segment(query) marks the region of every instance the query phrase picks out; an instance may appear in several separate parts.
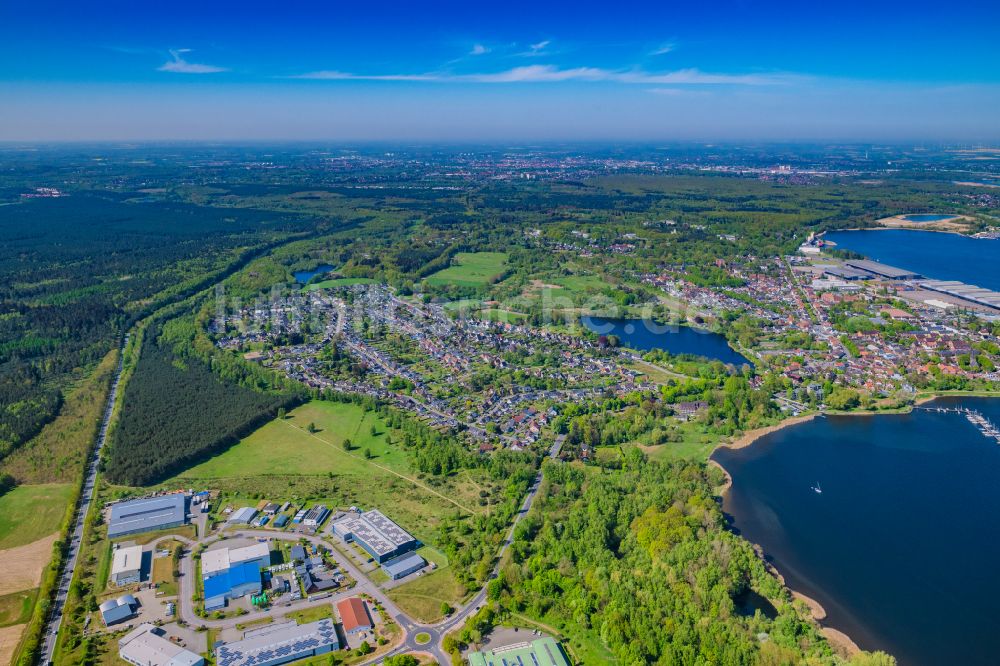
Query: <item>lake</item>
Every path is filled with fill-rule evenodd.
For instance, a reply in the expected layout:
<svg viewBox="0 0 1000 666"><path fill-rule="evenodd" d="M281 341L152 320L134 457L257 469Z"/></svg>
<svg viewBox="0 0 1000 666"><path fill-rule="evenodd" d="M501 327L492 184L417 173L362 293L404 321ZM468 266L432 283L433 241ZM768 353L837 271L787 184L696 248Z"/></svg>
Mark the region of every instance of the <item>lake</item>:
<svg viewBox="0 0 1000 666"><path fill-rule="evenodd" d="M1000 241L973 238L956 234L931 232L915 230L872 230L868 231L841 231L825 234L824 239L833 241L839 249L846 249L861 253L873 260L917 272L929 278L959 281L989 289L1000 291Z"/></svg>
<svg viewBox="0 0 1000 666"><path fill-rule="evenodd" d="M303 270L292 273L295 281L301 284L306 284L315 276L324 274L334 270L335 267L330 265L321 265L311 270Z"/></svg>
<svg viewBox="0 0 1000 666"><path fill-rule="evenodd" d="M723 506L745 538L762 546L791 587L819 601L827 609L829 625L847 632L863 649L883 649L897 656L901 665L932 666L943 664L997 664L995 639L1000 599L1000 495L995 488L1000 475L1000 446L984 437L961 414L915 411L910 414L867 416L833 416L782 429L741 450L719 449L712 457L729 471L734 481ZM1000 401L982 398L942 398L930 406L967 406L982 413L1000 425ZM821 495L811 489L819 483Z"/></svg>
<svg viewBox="0 0 1000 666"><path fill-rule="evenodd" d="M582 324L593 332L604 335L616 335L620 338L622 346L641 351L660 349L673 354L693 354L735 365L752 364L748 359L730 347L726 338L716 333L686 326L665 326L650 320L595 317L581 317Z"/></svg>

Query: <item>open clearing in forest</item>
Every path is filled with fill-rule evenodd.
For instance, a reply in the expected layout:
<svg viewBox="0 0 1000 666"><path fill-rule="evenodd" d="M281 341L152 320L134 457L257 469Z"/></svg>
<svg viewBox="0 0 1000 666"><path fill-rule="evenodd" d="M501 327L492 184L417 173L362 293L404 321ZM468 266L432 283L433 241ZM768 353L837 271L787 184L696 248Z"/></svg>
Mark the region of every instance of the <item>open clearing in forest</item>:
<svg viewBox="0 0 1000 666"><path fill-rule="evenodd" d="M434 285L483 286L494 282L502 276L508 259L508 254L500 252L478 252L476 253L457 253L454 257L450 266L426 278L425 282Z"/></svg>

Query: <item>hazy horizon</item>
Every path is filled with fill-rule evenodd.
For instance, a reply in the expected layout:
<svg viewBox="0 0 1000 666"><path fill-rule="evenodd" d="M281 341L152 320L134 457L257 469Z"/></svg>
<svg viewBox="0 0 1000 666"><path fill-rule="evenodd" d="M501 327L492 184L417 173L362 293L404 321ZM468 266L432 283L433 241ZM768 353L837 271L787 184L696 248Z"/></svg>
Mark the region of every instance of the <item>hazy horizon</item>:
<svg viewBox="0 0 1000 666"><path fill-rule="evenodd" d="M979 27L1000 24L1000 8L966 0L947 5L841 3L834 9L781 2L758 8L747 2L726 2L704 7L635 3L615 5L508 3L495 10L455 3L437 3L433 9L390 3L360 7L307 6L277 9L265 4L220 2L209 7L182 1L160 11L114 2L88 8L41 2L12 2L0 7L0 141L341 141L506 142L511 141L1000 142L1000 43L979 37Z"/></svg>

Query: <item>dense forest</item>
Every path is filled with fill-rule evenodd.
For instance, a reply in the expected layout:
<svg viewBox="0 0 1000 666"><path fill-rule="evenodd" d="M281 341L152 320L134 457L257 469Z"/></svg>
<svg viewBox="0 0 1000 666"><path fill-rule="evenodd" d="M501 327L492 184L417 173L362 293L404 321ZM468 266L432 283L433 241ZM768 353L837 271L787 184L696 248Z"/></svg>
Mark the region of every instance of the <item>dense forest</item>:
<svg viewBox="0 0 1000 666"><path fill-rule="evenodd" d="M115 344L129 324L166 303L203 289L224 270L238 267L258 251L289 239L315 223L314 219L250 210L231 211L179 202L150 202L132 192L86 191L58 198L28 200L5 207L0 233L0 460L38 432L60 412L67 384L95 365Z"/></svg>
<svg viewBox="0 0 1000 666"><path fill-rule="evenodd" d="M257 391L221 377L197 357L180 358L174 355L169 347L157 339L158 328L146 332L138 364L125 392L122 410L105 462L105 472L111 481L133 485L147 485L186 468L201 458L228 446L275 416L279 407L289 407L301 400L301 394L292 391L278 392Z"/></svg>
<svg viewBox="0 0 1000 666"><path fill-rule="evenodd" d="M717 479L705 465L683 462L662 464L646 461L640 451L631 448L622 471L594 470L571 465L546 463L544 483L531 514L517 528L508 563L488 591L500 614L521 613L559 627L571 636L604 645L621 664L839 664L814 623L808 620L748 543L730 532L713 494ZM857 663L894 663L889 657L863 662L869 655L860 656ZM465 640L479 640L474 630L466 630Z"/></svg>

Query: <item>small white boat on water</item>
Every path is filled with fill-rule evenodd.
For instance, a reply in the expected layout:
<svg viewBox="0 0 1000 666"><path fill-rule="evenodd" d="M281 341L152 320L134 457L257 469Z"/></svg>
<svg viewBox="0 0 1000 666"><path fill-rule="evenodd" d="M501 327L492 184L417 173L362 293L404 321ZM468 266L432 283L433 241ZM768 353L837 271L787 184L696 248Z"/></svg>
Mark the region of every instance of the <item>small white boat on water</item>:
<svg viewBox="0 0 1000 666"><path fill-rule="evenodd" d="M818 481L815 486L812 487L812 489L815 493L820 494L823 492L819 483Z"/></svg>

